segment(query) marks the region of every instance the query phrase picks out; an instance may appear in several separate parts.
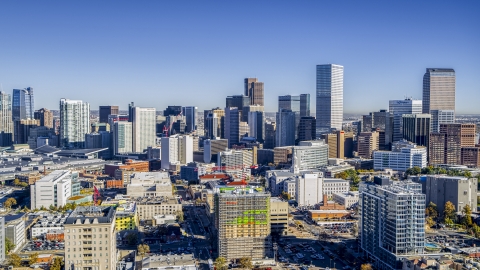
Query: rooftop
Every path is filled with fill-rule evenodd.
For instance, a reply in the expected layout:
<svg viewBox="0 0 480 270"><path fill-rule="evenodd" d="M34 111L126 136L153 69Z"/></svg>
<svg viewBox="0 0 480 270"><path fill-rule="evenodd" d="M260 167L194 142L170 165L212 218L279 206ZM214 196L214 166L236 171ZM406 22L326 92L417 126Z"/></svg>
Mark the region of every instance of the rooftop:
<svg viewBox="0 0 480 270"><path fill-rule="evenodd" d="M181 255L154 255L144 258L142 262L142 269L170 269L174 270L178 269L187 270L193 270L197 269L195 263L195 257L191 254L185 254Z"/></svg>
<svg viewBox="0 0 480 270"><path fill-rule="evenodd" d="M65 224L84 224L107 223L111 223L114 217L115 210L111 207L91 206L86 207L78 206L70 215L66 220Z"/></svg>
<svg viewBox="0 0 480 270"><path fill-rule="evenodd" d="M163 204L161 203L170 204L180 204L179 200L173 197L169 197L159 196L157 197L141 197L136 200L136 203L140 205L157 204Z"/></svg>

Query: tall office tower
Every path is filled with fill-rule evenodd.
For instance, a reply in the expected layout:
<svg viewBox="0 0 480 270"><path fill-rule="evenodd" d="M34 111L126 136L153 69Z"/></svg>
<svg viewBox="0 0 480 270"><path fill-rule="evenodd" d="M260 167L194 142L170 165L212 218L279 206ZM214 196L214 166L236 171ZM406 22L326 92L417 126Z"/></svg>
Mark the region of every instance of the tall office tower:
<svg viewBox="0 0 480 270"><path fill-rule="evenodd" d="M15 121L14 130L14 143L17 144L25 144L28 142L28 138L30 135L30 129L38 127L40 125L40 121L35 119L21 119L23 120L19 120Z"/></svg>
<svg viewBox="0 0 480 270"><path fill-rule="evenodd" d="M420 146L424 146L429 147L430 127L431 114L402 114L403 126L403 139L414 143Z"/></svg>
<svg viewBox="0 0 480 270"><path fill-rule="evenodd" d="M287 146L291 146L295 145L296 125L295 126L297 113L290 111L292 110L281 109L276 116L276 140L275 147Z"/></svg>
<svg viewBox="0 0 480 270"><path fill-rule="evenodd" d="M99 106L99 122L102 123L108 123L108 116L111 115L115 115L119 114L119 106Z"/></svg>
<svg viewBox="0 0 480 270"><path fill-rule="evenodd" d="M240 119L241 115L240 110L236 107L226 107L225 110L225 122L224 126L225 128L224 135L227 140L228 140L229 146L230 147L239 143L240 139Z"/></svg>
<svg viewBox="0 0 480 270"><path fill-rule="evenodd" d="M128 106L128 122L133 122L133 109L135 108L134 103L135 102L131 102Z"/></svg>
<svg viewBox="0 0 480 270"><path fill-rule="evenodd" d="M250 105L250 100L248 96L239 95L235 95L233 96L227 96L226 101L226 107L234 107L238 108L240 115L240 120L243 121L244 119L242 115L243 113L244 108Z"/></svg>
<svg viewBox="0 0 480 270"><path fill-rule="evenodd" d="M116 260L117 256L115 224L115 210L112 206L88 207L79 206L68 216L64 224L65 238L65 255L64 259L65 265L65 269L102 269L111 270L116 269Z"/></svg>
<svg viewBox="0 0 480 270"><path fill-rule="evenodd" d="M246 122L248 123L248 119L250 111L251 112L264 112L264 106L258 105L249 105L244 107L243 108L242 113L242 117L241 121Z"/></svg>
<svg viewBox="0 0 480 270"><path fill-rule="evenodd" d="M462 147L461 150L461 164L470 168L479 168L480 166L480 145L476 145L476 147Z"/></svg>
<svg viewBox="0 0 480 270"><path fill-rule="evenodd" d="M133 107L133 121L132 125L133 133L133 152L142 152L149 147L156 147L156 108L149 108Z"/></svg>
<svg viewBox="0 0 480 270"><path fill-rule="evenodd" d="M98 132L94 132L85 135L85 148L88 149L99 149L106 148L106 150L101 150L103 151L98 152L97 157L103 159L111 159L112 157L112 133L109 131L100 131Z"/></svg>
<svg viewBox="0 0 480 270"><path fill-rule="evenodd" d="M254 260L259 259L264 259L272 256L273 247L272 246L270 220L270 194L265 192L257 192L252 188L249 187L232 190L231 188L216 187L214 200L215 218L215 224L218 234L218 250L219 256L223 257L229 261L235 259L239 259L246 256Z"/></svg>
<svg viewBox="0 0 480 270"><path fill-rule="evenodd" d="M436 68L427 68L423 78L423 96L422 113L427 114L431 113L432 110L451 110L455 111L455 81L456 81L454 69Z"/></svg>
<svg viewBox="0 0 480 270"><path fill-rule="evenodd" d="M185 106L187 107L182 107L182 112L185 117L186 125L185 129L185 133L190 133L196 130L197 128L197 112L198 108L194 106Z"/></svg>
<svg viewBox="0 0 480 270"><path fill-rule="evenodd" d="M265 116L263 111L252 111L248 114L249 136L250 137L255 137L258 142L263 143L265 138Z"/></svg>
<svg viewBox="0 0 480 270"><path fill-rule="evenodd" d="M344 67L339 65L332 64L316 65L316 104L317 136L324 133L329 133L332 129L341 130L342 128L343 114L343 77Z"/></svg>
<svg viewBox="0 0 480 270"><path fill-rule="evenodd" d="M132 122L122 121L114 121L112 129L113 134L112 135L113 155L133 152L133 141L132 134L133 136Z"/></svg>
<svg viewBox="0 0 480 270"><path fill-rule="evenodd" d="M301 113L300 96L296 96L286 95L284 96L279 96L278 99L278 110L279 114L282 110L287 110L292 111L295 115L295 123L292 127L294 130L295 135L295 139L297 139L298 134L298 130L300 122Z"/></svg>
<svg viewBox="0 0 480 270"><path fill-rule="evenodd" d="M378 112L370 112L369 115L363 115L363 128L366 132L373 131L378 131L380 134L380 139L379 144L380 150L390 150L391 145L393 136L394 116L393 114L385 110L381 110Z"/></svg>
<svg viewBox="0 0 480 270"><path fill-rule="evenodd" d="M216 113L209 113L205 119L205 137L209 138L210 139L214 139L219 137L219 118Z"/></svg>
<svg viewBox="0 0 480 270"><path fill-rule="evenodd" d="M62 98L60 101L60 143L62 147L71 148L83 148L85 140L85 134L90 133L90 105L87 103L80 100L71 100Z"/></svg>
<svg viewBox="0 0 480 270"><path fill-rule="evenodd" d="M329 158L338 158L343 159L347 157L353 157L353 132L336 131L336 132L328 134L324 134L323 137L326 143L329 147Z"/></svg>
<svg viewBox="0 0 480 270"><path fill-rule="evenodd" d="M403 129L403 125L402 116L404 114L418 114L422 113L422 100L415 100L411 98L407 98L404 100L389 100L389 110L393 115L394 118L393 123L393 142L400 141L403 137L402 133Z"/></svg>
<svg viewBox="0 0 480 270"><path fill-rule="evenodd" d="M298 129L298 135L297 139L300 143L300 141L304 141L315 140L316 138L316 121L315 117L309 116L301 116L300 121Z"/></svg>
<svg viewBox="0 0 480 270"><path fill-rule="evenodd" d="M53 128L53 112L45 108L43 108L39 110L34 112L34 119L40 120L40 126L44 126L49 128Z"/></svg>
<svg viewBox="0 0 480 270"><path fill-rule="evenodd" d="M300 97L300 117L309 117L311 116L310 107L310 94L301 94Z"/></svg>
<svg viewBox="0 0 480 270"><path fill-rule="evenodd" d="M372 155L374 151L379 149L379 133L377 132L361 132L357 139L357 148L358 156L363 158L370 159L372 158Z"/></svg>
<svg viewBox="0 0 480 270"><path fill-rule="evenodd" d="M18 120L27 119L34 119L34 95L33 88L29 87L24 89L13 89L12 112L12 116L14 121Z"/></svg>
<svg viewBox="0 0 480 270"><path fill-rule="evenodd" d="M13 134L14 130L12 118L11 96L3 91L0 91L0 146L10 146L13 141Z"/></svg>
<svg viewBox="0 0 480 270"><path fill-rule="evenodd" d="M440 124L440 131L437 133L432 133L429 148L429 164L432 165L444 164L455 165L462 165L462 148L467 147L475 147L476 143L475 144L476 124L468 124L452 123L450 124Z"/></svg>
<svg viewBox="0 0 480 270"><path fill-rule="evenodd" d="M425 217L426 199L424 194L422 194L422 185L408 181L399 181L391 182L386 178L375 177L374 182L363 182L360 186L360 196L359 200L360 210L359 235L361 251L374 262L374 269L398 269L398 265L401 264L402 256L423 254L425 246Z"/></svg>
<svg viewBox="0 0 480 270"><path fill-rule="evenodd" d="M263 147L265 149L273 149L275 148L276 134L276 123L274 122L266 122L265 125L265 141Z"/></svg>
<svg viewBox="0 0 480 270"><path fill-rule="evenodd" d="M181 114L182 112L182 106L169 106L163 111L163 115L166 116L176 116Z"/></svg>
<svg viewBox="0 0 480 270"><path fill-rule="evenodd" d="M435 133L440 131L440 125L443 124L455 123L455 112L452 110L431 110L431 133Z"/></svg>
<svg viewBox="0 0 480 270"><path fill-rule="evenodd" d="M249 104L252 105L257 105L264 106L264 83L262 82L258 82L258 78L245 78L244 83L245 87L245 91L244 95L249 97Z"/></svg>
<svg viewBox="0 0 480 270"><path fill-rule="evenodd" d="M162 137L161 142L162 146L161 151L162 169L169 170L171 165L187 164L193 161L193 137L186 135L173 135L169 137Z"/></svg>

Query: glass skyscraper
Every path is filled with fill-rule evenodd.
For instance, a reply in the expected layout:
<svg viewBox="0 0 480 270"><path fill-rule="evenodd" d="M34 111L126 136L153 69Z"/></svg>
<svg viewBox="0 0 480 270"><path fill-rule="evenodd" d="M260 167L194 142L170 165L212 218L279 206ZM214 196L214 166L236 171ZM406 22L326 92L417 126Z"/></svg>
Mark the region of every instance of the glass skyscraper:
<svg viewBox="0 0 480 270"><path fill-rule="evenodd" d="M343 112L343 80L344 66L333 64L316 65L316 99L317 137L324 133L328 133L333 129L338 130L342 130Z"/></svg>
<svg viewBox="0 0 480 270"><path fill-rule="evenodd" d="M25 119L34 119L34 93L32 87L28 87L24 89L13 89L12 113L13 121L17 121Z"/></svg>

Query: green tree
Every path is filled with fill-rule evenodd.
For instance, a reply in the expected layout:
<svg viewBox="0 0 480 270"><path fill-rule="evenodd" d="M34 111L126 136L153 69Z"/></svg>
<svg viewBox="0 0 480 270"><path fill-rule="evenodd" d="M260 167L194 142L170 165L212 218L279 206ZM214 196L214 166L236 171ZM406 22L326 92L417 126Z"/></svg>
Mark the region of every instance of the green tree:
<svg viewBox="0 0 480 270"><path fill-rule="evenodd" d="M39 253L37 252L34 253L29 255L29 257L28 261L29 265L33 265L33 264L37 263L39 257Z"/></svg>
<svg viewBox="0 0 480 270"><path fill-rule="evenodd" d="M179 223L185 222L184 221L184 215L183 211L180 211L180 210L176 212L177 220Z"/></svg>
<svg viewBox="0 0 480 270"><path fill-rule="evenodd" d="M362 264L361 266L361 270L373 270L372 266L369 264Z"/></svg>
<svg viewBox="0 0 480 270"><path fill-rule="evenodd" d="M240 267L244 269L253 269L253 266L252 259L248 257L242 257L241 259L240 257L239 263Z"/></svg>
<svg viewBox="0 0 480 270"><path fill-rule="evenodd" d="M11 209L11 207L17 204L17 201L13 198L8 198L4 203L4 207L8 208L6 209Z"/></svg>
<svg viewBox="0 0 480 270"><path fill-rule="evenodd" d="M226 264L227 261L226 260L224 257L219 257L215 260L214 264L216 269L220 270L224 270L227 269Z"/></svg>
<svg viewBox="0 0 480 270"><path fill-rule="evenodd" d="M287 192L282 192L281 197L282 195L282 198L286 200L290 200L291 198L290 194Z"/></svg>
<svg viewBox="0 0 480 270"><path fill-rule="evenodd" d="M426 218L426 223L431 229L435 224L435 222L433 218L429 216Z"/></svg>
<svg viewBox="0 0 480 270"><path fill-rule="evenodd" d="M15 248L15 244L13 244L9 238L5 238L5 253L6 255L12 250Z"/></svg>
<svg viewBox="0 0 480 270"><path fill-rule="evenodd" d="M10 257L8 261L8 265L10 265L14 267L20 267L22 264L22 259L18 254L14 253L9 255L11 256Z"/></svg>
<svg viewBox="0 0 480 270"><path fill-rule="evenodd" d="M50 211L57 211L57 207L53 206L55 205L50 205L49 208Z"/></svg>
<svg viewBox="0 0 480 270"><path fill-rule="evenodd" d="M141 255L141 256L143 262L143 259L144 255L150 252L150 247L146 244L139 244L137 247L138 254Z"/></svg>
<svg viewBox="0 0 480 270"><path fill-rule="evenodd" d="M128 234L126 238L127 239L127 243L130 245L136 245L138 240L138 236L137 233L132 232Z"/></svg>
<svg viewBox="0 0 480 270"><path fill-rule="evenodd" d="M426 209L426 215L431 218L434 219L438 217L438 210L437 205L432 202L430 202Z"/></svg>
<svg viewBox="0 0 480 270"><path fill-rule="evenodd" d="M17 177L15 180L14 178L14 183L13 181L14 186L19 186L21 182L20 181Z"/></svg>
<svg viewBox="0 0 480 270"><path fill-rule="evenodd" d="M453 222L455 219L456 221L456 212L455 207L452 202L448 201L445 203L444 210L444 219L446 220L447 218L451 220Z"/></svg>
<svg viewBox="0 0 480 270"><path fill-rule="evenodd" d="M61 270L64 264L63 258L61 257L55 257L52 264L51 263L50 270Z"/></svg>
<svg viewBox="0 0 480 270"><path fill-rule="evenodd" d="M462 224L466 226L467 227L471 227L472 225L472 218L471 216L472 212L470 207L467 203L462 210L463 216L462 220Z"/></svg>

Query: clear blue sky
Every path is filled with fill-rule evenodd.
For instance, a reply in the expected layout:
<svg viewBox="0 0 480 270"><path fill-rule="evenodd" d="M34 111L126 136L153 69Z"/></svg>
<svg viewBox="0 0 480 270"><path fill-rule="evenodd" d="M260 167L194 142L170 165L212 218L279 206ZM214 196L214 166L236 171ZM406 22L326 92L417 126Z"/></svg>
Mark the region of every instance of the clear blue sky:
<svg viewBox="0 0 480 270"><path fill-rule="evenodd" d="M134 101L136 105L163 109L168 105L198 106L201 110L217 106L225 106L225 96L243 93L243 78L256 77L265 83L266 111L276 111L278 95L308 93L312 95L312 110L315 104L315 64L339 63L345 67L344 92L345 113L363 113L388 107L388 100L410 96L421 99L423 75L427 67L455 68L457 77L456 107L458 113L480 113L480 1L324 1L57 1L0 1L0 81L4 91L11 92L13 88L35 87L36 108L58 109L59 98L81 99L90 103L93 110L100 105L118 105L125 110L129 101Z"/></svg>

